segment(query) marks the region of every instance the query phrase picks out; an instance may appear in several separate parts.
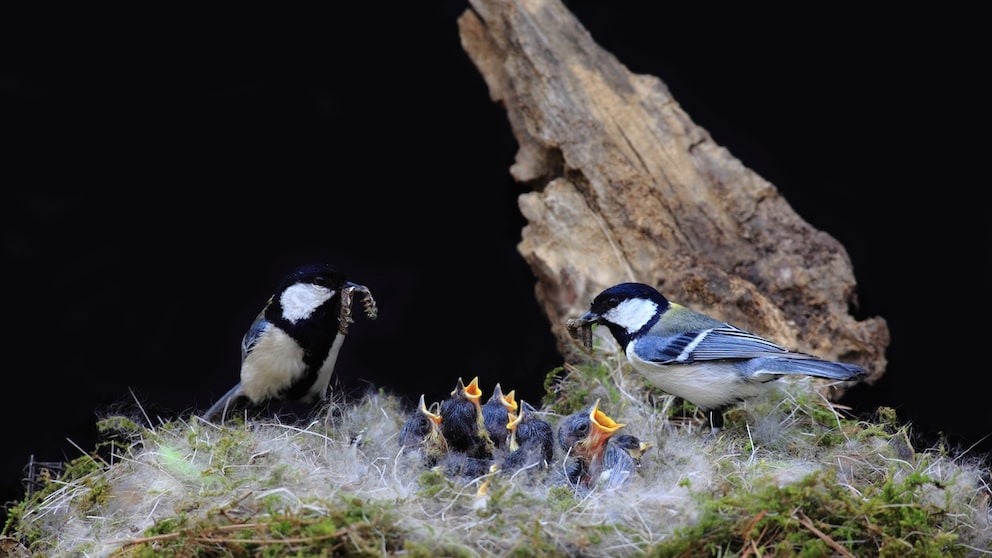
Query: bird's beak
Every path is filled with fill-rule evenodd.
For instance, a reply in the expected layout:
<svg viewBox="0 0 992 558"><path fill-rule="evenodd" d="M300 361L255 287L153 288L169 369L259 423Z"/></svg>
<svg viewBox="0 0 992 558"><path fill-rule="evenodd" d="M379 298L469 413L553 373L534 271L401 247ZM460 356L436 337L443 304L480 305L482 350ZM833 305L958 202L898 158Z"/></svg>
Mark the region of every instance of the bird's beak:
<svg viewBox="0 0 992 558"><path fill-rule="evenodd" d="M518 414L510 413L509 420L506 427L510 430L514 430L521 422L523 417L523 413Z"/></svg>
<svg viewBox="0 0 992 558"><path fill-rule="evenodd" d="M577 319L580 323L589 324L598 323L601 317L600 315L596 313L591 311L587 311L578 318Z"/></svg>
<svg viewBox="0 0 992 558"><path fill-rule="evenodd" d="M465 391L465 385L461 377L458 377L455 389L451 392L450 396L456 397Z"/></svg>
<svg viewBox="0 0 992 558"><path fill-rule="evenodd" d="M567 322L568 328L576 328L591 325L597 323L601 316L591 311L589 311L576 318L570 318Z"/></svg>
<svg viewBox="0 0 992 558"><path fill-rule="evenodd" d="M600 400L597 399L590 411L589 415L591 422L592 428L587 440L587 447L591 449L594 453L617 431L626 424L617 422L599 409Z"/></svg>
<svg viewBox="0 0 992 558"><path fill-rule="evenodd" d="M597 399L590 412L590 418L595 429L611 435L618 430L626 425L623 423L619 423L604 413L599 407L600 400Z"/></svg>
<svg viewBox="0 0 992 558"><path fill-rule="evenodd" d="M439 426L443 420L440 415L429 410L425 402L425 397L423 394L420 396L419 407L419 411L425 416L429 419L435 424Z"/></svg>
<svg viewBox="0 0 992 558"><path fill-rule="evenodd" d="M478 406L482 396L482 390L480 389L478 384L479 380L477 375L468 385L464 387L464 393L467 398L477 404Z"/></svg>
<svg viewBox="0 0 992 558"><path fill-rule="evenodd" d="M522 412L518 415L514 414L511 410L510 415L510 419L507 425L507 429L510 431L509 443L510 451L516 451L519 447L516 437L516 428L521 423L523 416Z"/></svg>
<svg viewBox="0 0 992 558"><path fill-rule="evenodd" d="M508 412L516 412L518 408L518 404L515 400L515 390L511 390L510 392L506 394L501 397L501 402Z"/></svg>

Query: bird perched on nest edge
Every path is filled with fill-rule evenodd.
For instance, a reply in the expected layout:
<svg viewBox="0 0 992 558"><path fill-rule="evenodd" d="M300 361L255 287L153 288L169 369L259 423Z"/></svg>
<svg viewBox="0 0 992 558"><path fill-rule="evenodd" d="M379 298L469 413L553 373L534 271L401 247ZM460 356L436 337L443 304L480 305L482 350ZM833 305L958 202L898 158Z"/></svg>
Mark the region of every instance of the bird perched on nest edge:
<svg viewBox="0 0 992 558"><path fill-rule="evenodd" d="M865 369L855 364L824 360L808 354L792 351L762 337L670 301L654 288L646 284L629 282L608 287L594 298L588 311L578 318L569 320L568 327L571 332L580 334L587 345L591 342L588 331L592 324L605 325L623 350L632 367L658 388L695 405L708 415L712 433L723 427L723 412L741 402L763 393L771 382L785 375L802 375L838 381L857 381L865 375Z"/></svg>
<svg viewBox="0 0 992 558"><path fill-rule="evenodd" d="M340 350L351 322L351 302L355 292L362 293L365 315L371 319L377 318L377 307L368 288L347 280L344 274L326 264L308 264L298 267L286 276L251 325L242 340L240 380L201 416L208 421L219 414L222 423L230 406L244 397L257 406L272 400L296 401L310 403L323 400Z"/></svg>

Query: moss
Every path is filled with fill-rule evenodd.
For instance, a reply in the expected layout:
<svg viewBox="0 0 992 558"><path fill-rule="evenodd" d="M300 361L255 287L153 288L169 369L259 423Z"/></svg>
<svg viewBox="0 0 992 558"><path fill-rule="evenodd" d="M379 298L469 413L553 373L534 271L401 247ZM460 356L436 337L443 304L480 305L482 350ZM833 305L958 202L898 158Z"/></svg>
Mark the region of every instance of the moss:
<svg viewBox="0 0 992 558"><path fill-rule="evenodd" d="M905 556L908 551L916 557L964 556L964 547L954 545L957 537L943 527L943 511L921 503L920 490L935 483L924 475L915 472L898 481L890 477L878 488L868 487L867 494L859 494L837 480L835 470L827 469L806 476L797 483L781 487L769 482L755 490L735 490L712 500L705 495L699 498L703 513L697 524L678 530L672 539L652 547L651 556L686 556L747 553L769 556L822 556L844 551L859 556Z"/></svg>
<svg viewBox="0 0 992 558"><path fill-rule="evenodd" d="M479 558L478 552L468 545L464 545L451 543L427 543L411 541L406 541L403 548L404 554L410 558L435 558L439 556L443 556L451 558Z"/></svg>
<svg viewBox="0 0 992 558"><path fill-rule="evenodd" d="M544 400L545 406L550 410L561 415L568 415L579 411L587 407L596 399L600 399L604 408L618 405L622 398L622 394L612 377L618 367L626 365L614 359L612 362L592 360L583 363L565 366L565 373L551 388Z"/></svg>
<svg viewBox="0 0 992 558"><path fill-rule="evenodd" d="M519 526L521 534L504 555L514 558L538 558L569 557L575 555L559 546L549 535L545 528L537 520L521 521Z"/></svg>
<svg viewBox="0 0 992 558"><path fill-rule="evenodd" d="M434 468L423 471L418 478L418 484L421 489L418 494L422 497L430 498L437 496L440 492L451 489L453 485L452 481L445 476L441 468Z"/></svg>
<svg viewBox="0 0 992 558"><path fill-rule="evenodd" d="M405 533L396 526L395 518L386 506L354 498L344 498L330 506L327 515L312 512L310 508L292 512L277 512L258 517L248 523L235 523L230 521L227 514L216 514L195 523L179 518L163 520L147 530L143 536L125 546L121 553L130 556L332 556L365 557L381 556L382 552L392 553L403 548ZM270 499L264 505L272 505Z"/></svg>
<svg viewBox="0 0 992 558"><path fill-rule="evenodd" d="M395 438L402 419L397 402L368 399L351 408L335 409L333 425L314 420L316 426L245 424L240 417L222 427L177 421L149 430L117 418L104 426L118 441L130 440L126 458L112 462L85 455L53 473L42 488L12 509L7 527L38 556L101 553L101 544L120 545L117 556L373 556L402 553L409 556L501 556L530 557L643 555L662 556L816 556L849 554L860 556L964 556L967 549L988 546L986 479L948 459L949 448L916 453L909 441L908 429L882 408L879 423L849 419L801 385L728 412L728 425L716 438L701 437L702 416L690 405L650 389L613 354L567 370L551 396L558 414L585 408L592 398L633 426L647 427L656 446L636 475L636 484L611 493L602 487L585 490L555 483L557 469L512 477L492 474L480 494L478 481L447 477L442 467L417 469L417 462L396 453ZM123 490L115 502L111 482L150 489ZM158 521L138 536L131 529L149 517ZM140 517L122 517L131 505ZM679 414L694 422L687 429Z"/></svg>
<svg viewBox="0 0 992 558"><path fill-rule="evenodd" d="M25 517L56 491L64 489L65 486L78 483L89 488L74 504L79 507L79 513L84 513L95 506L106 502L111 488L99 473L103 470L103 462L97 458L88 455L84 455L55 467L41 467L35 479L28 479L40 485L22 500L9 507L7 511L8 516L2 532L4 536L17 532L26 545L30 547L32 543L42 536L43 532L38 527L22 527L25 523Z"/></svg>

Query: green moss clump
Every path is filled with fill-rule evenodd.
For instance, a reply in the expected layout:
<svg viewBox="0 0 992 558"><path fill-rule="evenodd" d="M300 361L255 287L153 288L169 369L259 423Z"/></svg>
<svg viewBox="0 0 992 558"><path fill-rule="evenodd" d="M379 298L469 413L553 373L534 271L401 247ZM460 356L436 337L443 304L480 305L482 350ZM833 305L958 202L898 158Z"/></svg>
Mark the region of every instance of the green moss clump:
<svg viewBox="0 0 992 558"><path fill-rule="evenodd" d="M922 503L921 490L936 483L924 475L915 472L900 480L890 478L877 487L868 486L861 495L837 480L835 469L826 469L809 475L795 484L779 487L769 482L765 486L751 490L735 490L715 499L699 498L703 514L697 524L680 530L669 540L654 546L649 554L653 556L687 556L755 553L766 556L820 556L846 552L858 556L882 556L901 557L907 555L926 557L964 556L965 547L953 544L957 539L955 534L944 529L944 513L933 506Z"/></svg>
<svg viewBox="0 0 992 558"><path fill-rule="evenodd" d="M85 495L85 500L78 503L83 511L91 509L94 505L106 502L110 488L98 473L101 469L101 461L89 455L83 455L61 465L57 468L43 468L35 478L29 480L41 485L22 500L7 510L7 520L0 535L6 536L22 528L25 516L54 492L62 489L66 484L82 483L92 489ZM18 534L29 545L43 534L38 529L28 528Z"/></svg>
<svg viewBox="0 0 992 558"><path fill-rule="evenodd" d="M160 522L147 530L144 536L129 543L121 550L127 556L263 556L269 557L310 556L379 557L383 552L393 553L403 548L407 534L398 527L393 513L384 505L355 498L343 498L328 507L325 513L315 513L310 507L297 512L282 512L259 516L246 523L233 523L226 514L215 514L195 523L182 519L171 518Z"/></svg>

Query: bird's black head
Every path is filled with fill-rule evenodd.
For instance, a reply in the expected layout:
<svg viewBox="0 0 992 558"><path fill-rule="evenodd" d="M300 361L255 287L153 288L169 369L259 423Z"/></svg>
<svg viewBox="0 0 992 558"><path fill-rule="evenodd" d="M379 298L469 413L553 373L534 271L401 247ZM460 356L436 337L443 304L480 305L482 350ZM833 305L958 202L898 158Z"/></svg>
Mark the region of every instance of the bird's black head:
<svg viewBox="0 0 992 558"><path fill-rule="evenodd" d="M652 286L642 283L628 282L615 285L606 289L596 296L591 304L590 311L602 315L626 300L641 299L653 301L662 309L668 306L668 300Z"/></svg>
<svg viewBox="0 0 992 558"><path fill-rule="evenodd" d="M333 290L338 290L346 284L347 280L345 275L334 267L323 263L310 263L299 266L287 275L283 280L279 290L280 292L294 284L301 283L308 283L326 287Z"/></svg>
<svg viewBox="0 0 992 558"><path fill-rule="evenodd" d="M606 325L621 346L625 346L639 332L644 331L656 322L659 316L667 310L669 302L661 293L648 284L629 282L615 285L606 289L596 296L590 306L590 310L577 319L581 323Z"/></svg>

